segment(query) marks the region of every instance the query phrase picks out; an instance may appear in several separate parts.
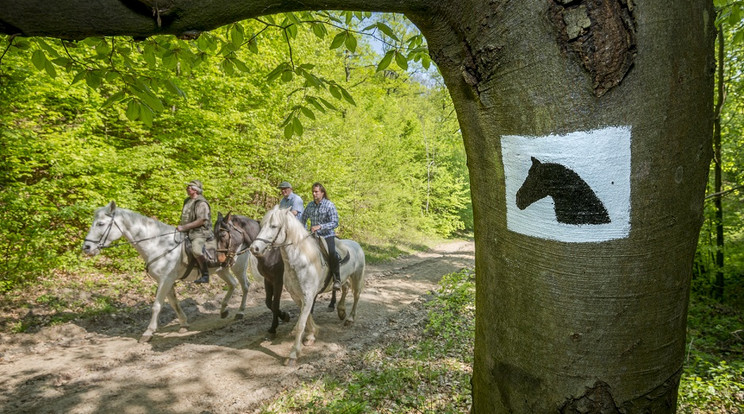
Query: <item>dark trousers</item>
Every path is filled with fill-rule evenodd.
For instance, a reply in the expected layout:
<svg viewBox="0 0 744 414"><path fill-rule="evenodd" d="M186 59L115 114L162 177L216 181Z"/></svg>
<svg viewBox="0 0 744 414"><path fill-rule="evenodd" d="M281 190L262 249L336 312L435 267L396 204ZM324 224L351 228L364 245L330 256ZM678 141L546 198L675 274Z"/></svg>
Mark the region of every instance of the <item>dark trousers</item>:
<svg viewBox="0 0 744 414"><path fill-rule="evenodd" d="M335 243L335 236L330 236L325 238L327 244L329 257L329 265L331 273L334 275L334 280L340 280L340 276L338 259L336 254Z"/></svg>

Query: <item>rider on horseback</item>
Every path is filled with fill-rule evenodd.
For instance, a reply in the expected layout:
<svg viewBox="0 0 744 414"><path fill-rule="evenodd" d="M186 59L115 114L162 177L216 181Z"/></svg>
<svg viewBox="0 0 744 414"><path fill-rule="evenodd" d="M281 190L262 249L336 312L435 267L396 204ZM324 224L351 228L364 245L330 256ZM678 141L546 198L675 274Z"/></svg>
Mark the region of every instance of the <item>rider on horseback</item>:
<svg viewBox="0 0 744 414"><path fill-rule="evenodd" d="M341 286L340 281L339 265L336 254L335 243L335 234L334 229L339 225L339 218L335 204L328 199L326 190L321 183L317 182L312 185L313 200L307 204L300 220L304 226L308 219L310 220L310 231L318 236L322 237L326 240L329 256L330 271L333 276L333 290L339 290Z"/></svg>
<svg viewBox="0 0 744 414"><path fill-rule="evenodd" d="M211 212L209 204L203 195L203 189L201 181L197 180L190 181L186 188L188 196L184 201L180 223L175 230L182 232L188 232L188 237L191 242L193 255L198 263L201 273L201 277L193 282L198 283L209 283L208 261L204 252L204 248L206 241L214 237L211 228Z"/></svg>

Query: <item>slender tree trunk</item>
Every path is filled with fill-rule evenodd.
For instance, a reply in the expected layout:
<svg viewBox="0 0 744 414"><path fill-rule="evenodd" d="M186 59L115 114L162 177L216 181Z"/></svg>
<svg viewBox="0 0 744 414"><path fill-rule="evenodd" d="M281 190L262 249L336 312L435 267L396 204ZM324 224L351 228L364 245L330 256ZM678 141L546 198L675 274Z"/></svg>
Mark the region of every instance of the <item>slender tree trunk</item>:
<svg viewBox="0 0 744 414"><path fill-rule="evenodd" d="M722 199L722 169L721 146L721 113L725 98L724 67L724 37L723 24L722 22L717 33L718 45L717 88L717 99L714 124L714 193L717 194L714 199L716 242L715 259L716 267L715 280L713 288L713 296L719 300L723 299L725 283L724 278L724 233Z"/></svg>

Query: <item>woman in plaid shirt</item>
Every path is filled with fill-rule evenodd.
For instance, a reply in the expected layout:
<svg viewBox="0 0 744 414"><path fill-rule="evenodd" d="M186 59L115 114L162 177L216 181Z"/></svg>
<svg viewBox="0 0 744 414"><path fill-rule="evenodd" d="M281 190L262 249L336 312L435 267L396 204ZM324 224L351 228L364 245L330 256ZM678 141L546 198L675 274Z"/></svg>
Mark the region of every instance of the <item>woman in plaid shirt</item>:
<svg viewBox="0 0 744 414"><path fill-rule="evenodd" d="M336 254L335 245L335 234L334 230L338 225L339 220L337 210L333 202L328 199L326 191L324 187L321 183L317 182L312 187L313 201L309 202L302 214L301 221L304 226L309 218L310 222L310 231L325 239L328 247L330 269L333 275L334 282L333 287L334 291L340 289L340 279L339 266Z"/></svg>

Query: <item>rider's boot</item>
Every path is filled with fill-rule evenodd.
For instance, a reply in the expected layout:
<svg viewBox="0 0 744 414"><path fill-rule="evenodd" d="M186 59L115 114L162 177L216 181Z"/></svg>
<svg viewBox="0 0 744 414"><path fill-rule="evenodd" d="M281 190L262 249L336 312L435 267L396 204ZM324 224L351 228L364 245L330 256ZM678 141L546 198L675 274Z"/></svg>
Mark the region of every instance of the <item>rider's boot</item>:
<svg viewBox="0 0 744 414"><path fill-rule="evenodd" d="M338 272L334 272L333 275L334 282L333 285L333 290L338 290L341 288L340 277Z"/></svg>
<svg viewBox="0 0 744 414"><path fill-rule="evenodd" d="M202 276L193 282L199 284L205 283L209 284L209 274L207 261L205 256L201 255L196 257L197 262L199 266Z"/></svg>

